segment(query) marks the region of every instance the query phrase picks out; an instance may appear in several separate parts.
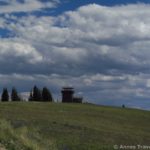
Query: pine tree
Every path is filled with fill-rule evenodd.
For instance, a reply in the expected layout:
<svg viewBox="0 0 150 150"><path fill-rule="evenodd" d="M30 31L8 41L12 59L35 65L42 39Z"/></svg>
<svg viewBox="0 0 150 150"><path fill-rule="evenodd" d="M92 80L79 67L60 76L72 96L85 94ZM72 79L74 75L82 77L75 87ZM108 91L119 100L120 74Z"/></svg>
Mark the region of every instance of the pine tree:
<svg viewBox="0 0 150 150"><path fill-rule="evenodd" d="M53 100L51 92L49 91L47 87L44 87L42 91L42 100L45 102L49 101L52 102Z"/></svg>
<svg viewBox="0 0 150 150"><path fill-rule="evenodd" d="M42 101L42 97L40 89L39 89L35 86L34 85L33 92L33 101Z"/></svg>
<svg viewBox="0 0 150 150"><path fill-rule="evenodd" d="M1 96L1 101L9 101L9 96L7 88L4 88Z"/></svg>
<svg viewBox="0 0 150 150"><path fill-rule="evenodd" d="M30 94L28 100L29 101L33 101L33 93L31 89Z"/></svg>
<svg viewBox="0 0 150 150"><path fill-rule="evenodd" d="M11 96L11 100L14 101L21 101L21 99L18 95L18 94L17 90L13 87L12 89Z"/></svg>

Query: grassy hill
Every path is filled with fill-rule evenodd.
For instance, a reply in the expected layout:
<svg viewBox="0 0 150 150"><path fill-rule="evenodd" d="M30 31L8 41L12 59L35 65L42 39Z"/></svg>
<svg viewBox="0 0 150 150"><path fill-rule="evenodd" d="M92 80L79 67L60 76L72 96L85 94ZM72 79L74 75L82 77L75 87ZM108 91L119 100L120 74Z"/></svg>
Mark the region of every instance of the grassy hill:
<svg viewBox="0 0 150 150"><path fill-rule="evenodd" d="M0 103L0 149L5 150L5 149L14 150L80 150L92 150L109 149L113 149L113 145L119 144L126 145L135 145L139 144L144 145L150 145L150 112L132 109L128 109L98 106L86 104L67 104L41 103L25 102L17 103L13 102L9 103Z"/></svg>

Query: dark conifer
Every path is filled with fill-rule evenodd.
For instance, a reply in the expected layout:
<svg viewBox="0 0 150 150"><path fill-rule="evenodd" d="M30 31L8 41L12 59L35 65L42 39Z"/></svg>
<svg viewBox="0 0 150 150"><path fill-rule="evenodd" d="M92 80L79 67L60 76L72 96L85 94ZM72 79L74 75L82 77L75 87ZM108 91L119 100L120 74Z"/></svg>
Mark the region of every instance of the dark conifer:
<svg viewBox="0 0 150 150"><path fill-rule="evenodd" d="M17 90L13 87L12 89L11 96L11 101L21 101L21 99L18 95L18 94Z"/></svg>
<svg viewBox="0 0 150 150"><path fill-rule="evenodd" d="M33 101L42 101L42 97L40 89L39 89L35 86L34 85L33 92Z"/></svg>
<svg viewBox="0 0 150 150"><path fill-rule="evenodd" d="M125 105L123 103L122 108L125 108Z"/></svg>
<svg viewBox="0 0 150 150"><path fill-rule="evenodd" d="M33 93L31 89L30 94L28 100L29 101L33 101Z"/></svg>
<svg viewBox="0 0 150 150"><path fill-rule="evenodd" d="M5 102L3 101L9 101L9 96L7 88L4 88L1 96L1 101Z"/></svg>
<svg viewBox="0 0 150 150"><path fill-rule="evenodd" d="M53 99L52 96L51 92L49 91L47 87L44 87L42 91L42 100L45 102L49 102L47 101L52 102Z"/></svg>

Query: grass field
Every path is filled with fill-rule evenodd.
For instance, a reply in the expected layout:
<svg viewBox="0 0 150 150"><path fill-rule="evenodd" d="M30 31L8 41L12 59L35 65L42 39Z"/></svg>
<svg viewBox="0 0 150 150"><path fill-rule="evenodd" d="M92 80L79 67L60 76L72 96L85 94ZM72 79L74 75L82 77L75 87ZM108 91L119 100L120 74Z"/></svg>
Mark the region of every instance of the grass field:
<svg viewBox="0 0 150 150"><path fill-rule="evenodd" d="M128 109L108 107L98 106L86 104L68 104L46 103L22 102L18 103L14 102L9 103L0 103L0 149L3 150L7 149L10 150L96 150L107 149L105 150L113 149L113 145L138 145L136 144L145 145L150 145L150 112L146 111L132 109Z"/></svg>

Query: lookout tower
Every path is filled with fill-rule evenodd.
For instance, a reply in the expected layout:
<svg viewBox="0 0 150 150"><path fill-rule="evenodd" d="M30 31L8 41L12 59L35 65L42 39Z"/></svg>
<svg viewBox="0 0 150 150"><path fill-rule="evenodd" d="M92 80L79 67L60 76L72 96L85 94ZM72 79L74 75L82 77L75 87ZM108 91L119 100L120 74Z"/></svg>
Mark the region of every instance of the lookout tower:
<svg viewBox="0 0 150 150"><path fill-rule="evenodd" d="M68 103L69 102L73 102L73 99L74 89L70 87L64 87L61 92L62 94L62 102L67 102Z"/></svg>

